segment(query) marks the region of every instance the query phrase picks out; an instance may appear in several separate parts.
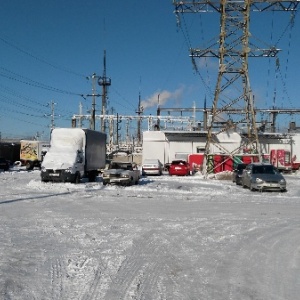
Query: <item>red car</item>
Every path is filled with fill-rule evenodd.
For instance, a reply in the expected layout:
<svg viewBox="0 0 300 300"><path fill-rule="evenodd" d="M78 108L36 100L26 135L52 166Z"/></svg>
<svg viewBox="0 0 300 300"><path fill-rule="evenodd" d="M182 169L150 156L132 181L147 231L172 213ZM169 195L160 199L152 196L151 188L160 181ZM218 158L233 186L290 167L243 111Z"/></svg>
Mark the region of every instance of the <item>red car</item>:
<svg viewBox="0 0 300 300"><path fill-rule="evenodd" d="M173 175L184 176L190 175L190 170L191 172L190 165L190 164L184 160L173 160L169 168L169 175Z"/></svg>

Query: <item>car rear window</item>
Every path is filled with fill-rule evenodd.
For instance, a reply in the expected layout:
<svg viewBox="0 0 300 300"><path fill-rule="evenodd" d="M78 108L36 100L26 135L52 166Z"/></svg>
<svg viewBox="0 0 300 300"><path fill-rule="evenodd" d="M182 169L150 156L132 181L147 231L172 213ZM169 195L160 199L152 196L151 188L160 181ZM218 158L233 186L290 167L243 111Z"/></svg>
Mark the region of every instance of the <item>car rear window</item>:
<svg viewBox="0 0 300 300"><path fill-rule="evenodd" d="M172 165L186 165L186 162L184 161L174 161L173 160Z"/></svg>

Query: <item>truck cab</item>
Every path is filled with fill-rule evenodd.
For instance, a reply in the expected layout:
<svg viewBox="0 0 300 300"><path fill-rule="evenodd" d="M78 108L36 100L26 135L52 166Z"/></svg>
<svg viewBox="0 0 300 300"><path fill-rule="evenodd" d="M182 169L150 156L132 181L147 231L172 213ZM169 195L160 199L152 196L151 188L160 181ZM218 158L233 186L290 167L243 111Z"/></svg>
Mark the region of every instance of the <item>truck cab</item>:
<svg viewBox="0 0 300 300"><path fill-rule="evenodd" d="M79 183L82 177L87 177L91 181L95 181L96 177L101 169L105 167L106 155L106 134L101 132L88 129L76 128L54 128L51 133L51 147L43 161L41 171L41 180L44 182L50 181Z"/></svg>

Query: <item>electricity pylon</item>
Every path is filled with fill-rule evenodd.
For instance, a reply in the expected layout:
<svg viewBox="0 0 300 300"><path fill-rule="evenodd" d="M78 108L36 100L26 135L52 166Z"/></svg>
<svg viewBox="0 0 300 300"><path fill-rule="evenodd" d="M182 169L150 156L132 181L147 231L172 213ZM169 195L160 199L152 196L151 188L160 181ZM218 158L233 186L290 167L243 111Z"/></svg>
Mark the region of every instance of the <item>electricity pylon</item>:
<svg viewBox="0 0 300 300"><path fill-rule="evenodd" d="M219 59L219 67L212 108L212 113L207 128L207 140L205 149L206 159L206 163L209 153L219 151L232 157L233 155L243 153L244 148L249 152L260 154L253 95L251 89L248 71L248 57L275 57L280 50L276 48L266 49L251 49L249 44L250 30L250 12L271 10L278 11L295 11L300 0L292 1L286 1L240 0L229 0L211 1L207 0L197 1L178 1L172 0L175 7L175 13L178 18L180 13L197 13L215 11L220 13L220 25L219 44L218 49L190 49L190 54L195 65L194 58L209 57L214 57ZM238 124L246 124L247 134L243 135L240 145L237 149L226 148L219 143L220 134L230 130L235 130ZM229 117L224 113L229 107L233 113Z"/></svg>

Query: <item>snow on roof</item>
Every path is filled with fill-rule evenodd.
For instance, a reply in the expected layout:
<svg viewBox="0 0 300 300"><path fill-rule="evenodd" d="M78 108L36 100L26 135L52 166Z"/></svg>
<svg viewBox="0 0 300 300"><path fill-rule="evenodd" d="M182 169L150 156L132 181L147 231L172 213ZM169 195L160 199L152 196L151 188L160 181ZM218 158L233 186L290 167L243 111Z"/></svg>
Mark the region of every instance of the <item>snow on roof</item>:
<svg viewBox="0 0 300 300"><path fill-rule="evenodd" d="M51 134L51 146L48 152L45 156L42 165L44 167L47 169L64 169L69 167L73 165L76 159L77 155L77 151L84 151L85 143L85 134L83 130L79 128L54 128Z"/></svg>
<svg viewBox="0 0 300 300"><path fill-rule="evenodd" d="M85 134L83 130L79 128L54 128L51 134L51 151L55 151L56 149L60 149L64 147L75 150L81 150L85 147L84 143L85 139L84 138Z"/></svg>
<svg viewBox="0 0 300 300"><path fill-rule="evenodd" d="M219 133L217 136L217 138L219 142L228 143L239 143L241 140L242 139L240 134L238 132L232 131L226 131Z"/></svg>

